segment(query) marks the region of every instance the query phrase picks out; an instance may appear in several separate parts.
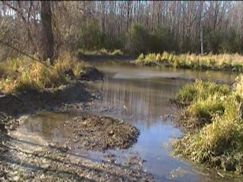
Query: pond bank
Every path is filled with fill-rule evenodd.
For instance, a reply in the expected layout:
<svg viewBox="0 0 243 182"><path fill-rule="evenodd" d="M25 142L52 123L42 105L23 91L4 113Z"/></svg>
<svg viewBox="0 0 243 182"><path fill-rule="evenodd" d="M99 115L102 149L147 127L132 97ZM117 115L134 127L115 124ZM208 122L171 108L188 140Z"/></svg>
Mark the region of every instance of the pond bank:
<svg viewBox="0 0 243 182"><path fill-rule="evenodd" d="M243 63L242 65L243 56L239 54L222 54L214 55L210 54L206 55L186 54L177 54L165 52L164 52L160 54L152 53L146 55L142 54L137 58L136 63L137 64L148 66L157 66L162 67L160 66L179 68L185 69L202 70L226 71L233 72L243 72Z"/></svg>
<svg viewBox="0 0 243 182"><path fill-rule="evenodd" d="M86 81L71 80L67 85L63 85L56 88L46 89L39 91L30 89L12 94L1 95L0 100L0 127L1 131L0 142L0 179L6 181L30 181L34 180L41 181L94 181L135 181L139 180L148 181L152 181L152 177L143 171L142 166L138 165L134 167L130 166L129 160L127 166L117 164L113 162L112 156L108 156L108 162L97 163L91 160L83 158L69 153L73 146L86 150L94 150L101 151L109 149L123 148L127 148L134 144L137 140L139 133L138 129L127 123L110 117L100 116L89 114L84 111L85 105L90 105L98 96L97 90L90 87ZM80 114L71 116L65 123L65 128L72 131L72 136L66 138L64 143L60 144L45 142L42 144L36 144L26 140L21 140L19 134L14 134L16 128L22 125L30 116L33 116L44 111L65 112L71 113L75 112ZM101 73L96 71L92 71L81 76L82 80L95 80L100 79ZM37 141L44 141L38 137ZM141 164L139 160L134 163Z"/></svg>
<svg viewBox="0 0 243 182"><path fill-rule="evenodd" d="M1 145L0 166L0 179L4 181L44 181L48 182L57 181L118 181L152 181L152 177L143 171L141 166L137 165L130 165L129 160L126 166L115 163L112 156L107 156L107 159L99 163L84 155L80 155L69 152L66 148L62 148L51 145L40 145L16 138L7 136L3 136L1 132L1 138L4 138L4 145Z"/></svg>
<svg viewBox="0 0 243 182"><path fill-rule="evenodd" d="M176 97L177 102L184 106L178 121L179 124L187 129L187 133L174 144L176 154L180 154L185 157L195 162L203 164L211 168L215 168L218 170L230 171L242 175L243 171L242 159L243 153L242 147L243 145L242 141L243 137L242 112L242 92L243 76L237 78L234 86L220 85L210 82L206 82L198 81L192 84L188 84L181 88Z"/></svg>

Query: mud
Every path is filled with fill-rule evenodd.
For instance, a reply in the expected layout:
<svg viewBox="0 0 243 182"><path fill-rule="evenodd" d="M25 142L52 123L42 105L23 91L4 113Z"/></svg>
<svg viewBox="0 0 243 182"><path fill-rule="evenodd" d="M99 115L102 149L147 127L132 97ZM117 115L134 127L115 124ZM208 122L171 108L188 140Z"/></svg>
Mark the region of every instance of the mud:
<svg viewBox="0 0 243 182"><path fill-rule="evenodd" d="M86 156L79 155L62 150L60 148L52 146L44 146L32 144L32 143L7 136L0 135L5 138L4 145L1 145L0 150L1 153L0 158L0 181L43 181L47 182L56 181L153 181L152 176L143 171L139 161L133 164L129 163L119 164L112 160L105 160L99 163Z"/></svg>
<svg viewBox="0 0 243 182"><path fill-rule="evenodd" d="M70 121L65 122L65 127L72 128L73 136L68 140L67 145L69 146L73 146L91 150L104 150L117 148L124 149L129 147L136 142L139 132L136 128L125 122L108 117L91 115L85 114L82 116L75 117Z"/></svg>
<svg viewBox="0 0 243 182"><path fill-rule="evenodd" d="M74 148L85 150L103 151L109 149L119 149L128 148L136 142L139 132L135 127L125 122L115 119L109 117L92 115L85 112L85 108L91 104L93 100L98 97L97 92L88 86L85 82L76 81L71 84L54 89L46 90L42 92L31 90L13 95L3 95L0 99L0 181L43 181L47 182L52 181L153 181L153 177L143 170L142 165L143 161L132 159L123 164L115 162L115 156L109 156L101 162L97 162L84 156L72 152ZM74 112L79 111L80 115L71 117L64 123L66 127L72 130L72 134L66 138L62 145L48 142L43 145L34 143L20 139L16 136L11 136L11 131L16 129L23 122L25 118L42 111L51 111Z"/></svg>

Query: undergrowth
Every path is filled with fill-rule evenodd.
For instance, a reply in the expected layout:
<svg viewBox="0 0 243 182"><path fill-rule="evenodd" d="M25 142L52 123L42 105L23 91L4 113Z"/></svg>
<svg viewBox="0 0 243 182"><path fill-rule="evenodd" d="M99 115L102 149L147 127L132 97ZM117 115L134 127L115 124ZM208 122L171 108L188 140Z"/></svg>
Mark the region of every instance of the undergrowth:
<svg viewBox="0 0 243 182"><path fill-rule="evenodd" d="M50 65L44 64L40 62L35 61L27 57L21 57L7 60L1 63L0 64L0 88L1 92L6 93L11 93L24 90L32 89L41 91L46 88L52 88L57 87L64 84L68 84L69 78L65 73L73 73L75 77L79 76L80 72L82 72L86 65L83 63L76 60L68 53L64 53L58 58L54 61L54 65Z"/></svg>

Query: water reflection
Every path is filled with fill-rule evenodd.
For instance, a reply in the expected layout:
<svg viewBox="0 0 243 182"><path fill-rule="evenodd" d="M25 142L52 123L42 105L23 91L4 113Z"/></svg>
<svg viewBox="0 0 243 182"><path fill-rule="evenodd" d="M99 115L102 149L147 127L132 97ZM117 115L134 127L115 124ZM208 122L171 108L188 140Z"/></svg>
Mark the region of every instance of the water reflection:
<svg viewBox="0 0 243 182"><path fill-rule="evenodd" d="M46 112L42 113L39 113L33 116L28 117L24 119L24 123L18 127L15 131L11 132L11 135L26 141L31 142L42 145L46 145L49 142L54 142L58 144L63 144L63 143L67 137L69 137L72 132L70 128L65 127L65 126L64 122L70 118L70 115L66 113L57 113Z"/></svg>
<svg viewBox="0 0 243 182"><path fill-rule="evenodd" d="M114 64L112 65L105 63L101 64L96 64L99 68L100 69L107 73L112 74L113 74L113 78L122 79L134 79L134 78L138 79L151 78L160 78L189 79L194 78L213 81L218 81L222 80L226 82L232 82L238 74L239 73L226 72L214 71L210 70L204 71L195 71L188 69L183 70L183 69L168 68L162 67L163 68L149 67L137 67L128 65L118 64Z"/></svg>
<svg viewBox="0 0 243 182"><path fill-rule="evenodd" d="M158 119L163 117L163 116L174 112L173 107L170 107L169 98L172 98L174 96L175 92L180 86L182 84L173 83L171 82L166 84L167 80L152 80L148 79L136 80L129 80L115 79L106 78L104 83L100 83L96 86L103 92L102 99L97 103L96 112L104 110L112 111L117 117L128 118L134 122L145 121L148 126L152 123L158 121Z"/></svg>
<svg viewBox="0 0 243 182"><path fill-rule="evenodd" d="M234 80L235 74L215 72L195 72L188 70L182 70L164 69L160 70L153 68L146 68L142 67L138 69L134 67L117 65L100 65L99 68L108 74L103 82L97 82L93 84L102 92L103 97L99 100L94 102L90 109L91 112L114 116L114 117L125 120L134 124L141 131L137 142L132 148L125 150L110 150L105 153L113 153L116 157L116 160L122 162L134 154L138 155L145 160L144 166L146 170L153 174L157 181L223 181L217 177L216 173L202 173L190 164L184 161L171 157L171 153L170 140L181 135L180 130L172 125L170 117L164 117L177 111L171 106L169 99L174 97L178 89L187 82L186 79L170 79L175 77L186 78L200 78L210 80L217 80L222 79L228 82ZM73 133L65 125L65 121L70 119L71 115L62 113L40 113L25 120L24 124L19 127L14 133L18 138L35 143L44 144L48 142L53 142L61 144ZM75 150L71 152L81 155L86 155L97 161L103 160L104 153ZM180 176L173 177L176 173Z"/></svg>

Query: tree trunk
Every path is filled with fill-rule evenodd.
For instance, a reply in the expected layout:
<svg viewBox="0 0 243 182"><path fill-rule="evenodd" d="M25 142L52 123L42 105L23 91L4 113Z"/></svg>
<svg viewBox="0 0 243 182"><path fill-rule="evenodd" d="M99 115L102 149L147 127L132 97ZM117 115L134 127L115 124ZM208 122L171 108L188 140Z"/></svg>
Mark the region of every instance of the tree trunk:
<svg viewBox="0 0 243 182"><path fill-rule="evenodd" d="M54 51L54 39L52 27L52 14L50 1L41 1L41 14L42 32L42 36L41 55L43 60L45 61L48 59L49 59L51 64L53 63Z"/></svg>
<svg viewBox="0 0 243 182"><path fill-rule="evenodd" d="M203 24L202 20L203 16L203 1L201 1L201 3L200 7L201 5L200 10L200 45L201 53L203 56L204 52L203 37Z"/></svg>

